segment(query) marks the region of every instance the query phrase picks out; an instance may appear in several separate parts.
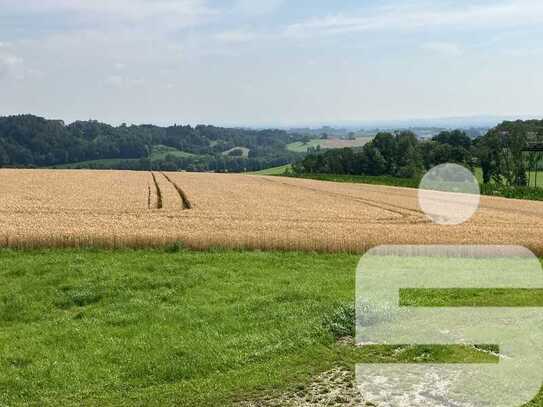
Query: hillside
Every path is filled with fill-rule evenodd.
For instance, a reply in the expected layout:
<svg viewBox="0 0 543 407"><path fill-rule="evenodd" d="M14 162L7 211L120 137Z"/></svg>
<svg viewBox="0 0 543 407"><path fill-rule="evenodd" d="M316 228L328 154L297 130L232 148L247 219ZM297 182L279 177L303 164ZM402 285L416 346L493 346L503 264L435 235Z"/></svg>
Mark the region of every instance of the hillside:
<svg viewBox="0 0 543 407"><path fill-rule="evenodd" d="M226 171L232 172L251 171L290 163L299 157L296 153L288 151L286 145L296 141L296 136L281 130L259 130L199 125L195 127L175 125L167 127L148 125L121 125L117 127L95 121L78 121L67 125L62 120L51 120L31 115L0 117L0 167L34 168L39 167L117 169L147 170L151 168L159 170ZM223 153L236 150L243 151L240 155Z"/></svg>

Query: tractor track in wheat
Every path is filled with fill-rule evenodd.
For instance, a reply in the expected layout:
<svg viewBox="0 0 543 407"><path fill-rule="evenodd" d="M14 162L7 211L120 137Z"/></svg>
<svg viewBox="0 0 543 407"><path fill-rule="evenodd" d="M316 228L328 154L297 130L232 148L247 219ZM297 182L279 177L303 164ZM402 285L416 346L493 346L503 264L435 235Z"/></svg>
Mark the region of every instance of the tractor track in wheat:
<svg viewBox="0 0 543 407"><path fill-rule="evenodd" d="M291 188L295 188L302 189L334 197L338 197L342 199L363 204L372 207L399 215L403 218L406 219L414 220L415 217L420 220L420 223L427 223L427 221L423 219L424 215L422 211L409 209L402 206L395 205L365 198L357 197L347 194L337 192L329 191L323 189L310 187L303 185L289 183L266 177L263 177L266 181L279 184Z"/></svg>
<svg viewBox="0 0 543 407"><path fill-rule="evenodd" d="M157 202L156 209L163 209L163 199L162 192L155 174L156 173L152 172L151 173L155 187L156 192L157 196Z"/></svg>
<svg viewBox="0 0 543 407"><path fill-rule="evenodd" d="M177 183L176 183L169 177L163 172L161 172L161 173L168 182L174 187L177 192L179 196L181 201L181 205L184 210L192 209L192 205L186 194L183 189L180 188Z"/></svg>

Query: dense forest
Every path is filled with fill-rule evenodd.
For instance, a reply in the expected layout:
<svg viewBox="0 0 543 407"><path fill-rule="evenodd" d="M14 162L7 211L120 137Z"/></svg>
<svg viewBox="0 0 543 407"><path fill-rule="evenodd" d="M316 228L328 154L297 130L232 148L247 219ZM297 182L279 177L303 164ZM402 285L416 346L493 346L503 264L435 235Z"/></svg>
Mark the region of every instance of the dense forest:
<svg viewBox="0 0 543 407"><path fill-rule="evenodd" d="M255 170L288 163L300 157L286 150L286 145L297 140L296 136L280 130L256 130L207 126L178 126L162 127L150 125L123 125L116 127L95 121L78 121L68 125L58 120L50 120L30 115L0 117L0 167L49 167L81 162L95 161L82 166L97 168L146 169L212 171L232 171ZM168 147L173 153L157 157L153 156L154 149ZM242 151L235 148L244 148L249 150L247 157L243 157ZM116 162L99 162L109 159L116 159Z"/></svg>
<svg viewBox="0 0 543 407"><path fill-rule="evenodd" d="M417 178L434 166L444 163L458 163L472 169L481 168L484 182L513 186L528 186L530 170L542 168L543 153L535 151L529 151L531 146L543 147L543 121L527 121L505 122L478 138L473 138L459 130L442 132L430 139L418 139L414 133L408 131L393 133L379 133L374 140L358 151L351 149L316 151L308 155L293 166L294 172L310 174L341 174L352 175L391 176L403 178Z"/></svg>

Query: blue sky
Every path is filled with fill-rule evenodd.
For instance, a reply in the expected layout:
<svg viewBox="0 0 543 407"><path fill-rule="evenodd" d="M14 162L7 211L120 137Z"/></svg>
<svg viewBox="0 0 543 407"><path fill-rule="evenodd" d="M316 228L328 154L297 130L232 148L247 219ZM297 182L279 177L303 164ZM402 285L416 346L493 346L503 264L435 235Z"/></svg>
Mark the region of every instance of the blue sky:
<svg viewBox="0 0 543 407"><path fill-rule="evenodd" d="M93 118L113 123L209 123L233 125L295 125L356 122L413 118L485 115L543 115L543 40L543 3L539 0L458 1L239 0L0 0L0 114L32 113L68 120Z"/></svg>

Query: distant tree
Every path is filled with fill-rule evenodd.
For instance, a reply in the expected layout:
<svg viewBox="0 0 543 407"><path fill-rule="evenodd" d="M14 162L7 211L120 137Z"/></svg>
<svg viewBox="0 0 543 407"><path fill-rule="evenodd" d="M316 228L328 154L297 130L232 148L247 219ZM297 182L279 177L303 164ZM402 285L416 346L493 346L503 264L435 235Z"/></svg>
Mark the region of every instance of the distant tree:
<svg viewBox="0 0 543 407"><path fill-rule="evenodd" d="M378 149L385 160L386 164L385 165L386 169L385 170L387 174L393 174L396 172L397 164L397 141L394 135L390 133L378 133L371 143L374 147Z"/></svg>
<svg viewBox="0 0 543 407"><path fill-rule="evenodd" d="M442 132L436 136L434 136L432 140L437 142L441 144L445 144L456 147L462 147L466 149L470 148L472 144L471 137L467 136L465 132L460 130L456 130L452 131L446 131Z"/></svg>
<svg viewBox="0 0 543 407"><path fill-rule="evenodd" d="M523 151L527 145L527 129L523 122L504 122L503 124L488 132L478 143L477 149L485 180L491 177L495 183L519 186L524 186L528 184L527 173L527 167Z"/></svg>
<svg viewBox="0 0 543 407"><path fill-rule="evenodd" d="M378 176L386 173L387 166L387 162L385 158L378 148L372 145L371 145L363 149L364 156L363 165L364 173L370 175Z"/></svg>

